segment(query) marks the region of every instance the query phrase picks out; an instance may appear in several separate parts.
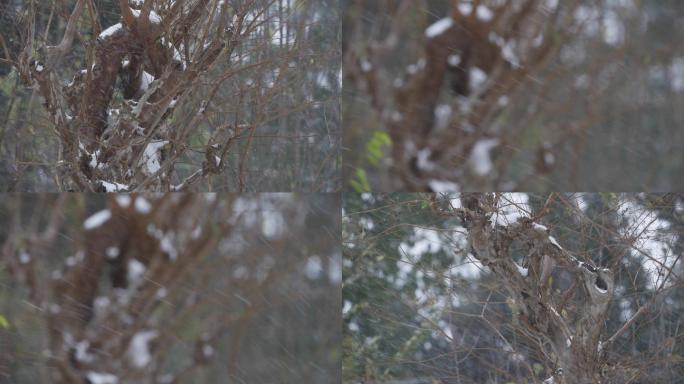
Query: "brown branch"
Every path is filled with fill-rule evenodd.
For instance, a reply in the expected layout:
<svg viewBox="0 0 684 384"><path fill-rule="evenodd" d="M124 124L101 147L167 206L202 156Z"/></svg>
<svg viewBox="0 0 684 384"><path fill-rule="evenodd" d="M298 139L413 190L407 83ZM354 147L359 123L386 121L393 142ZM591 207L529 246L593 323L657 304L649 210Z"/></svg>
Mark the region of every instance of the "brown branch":
<svg viewBox="0 0 684 384"><path fill-rule="evenodd" d="M119 0L120 9L122 17L123 25L127 26L128 28L132 28L135 24L135 18L133 14L132 9L129 7L128 0Z"/></svg>
<svg viewBox="0 0 684 384"><path fill-rule="evenodd" d="M141 16L140 16L144 23L149 23L149 16L152 10L155 0L145 0L142 7L141 12Z"/></svg>
<svg viewBox="0 0 684 384"><path fill-rule="evenodd" d="M49 69L56 67L70 50L72 46L74 38L77 32L76 27L84 6L84 0L78 0L72 13L69 18L65 32L61 41L57 46L45 46L46 56L46 67Z"/></svg>

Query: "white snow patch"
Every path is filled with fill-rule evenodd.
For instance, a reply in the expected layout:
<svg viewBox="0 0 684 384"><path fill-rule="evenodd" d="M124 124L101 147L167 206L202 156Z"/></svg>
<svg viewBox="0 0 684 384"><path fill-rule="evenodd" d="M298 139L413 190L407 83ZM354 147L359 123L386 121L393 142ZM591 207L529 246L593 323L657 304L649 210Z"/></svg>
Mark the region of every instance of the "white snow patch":
<svg viewBox="0 0 684 384"><path fill-rule="evenodd" d="M111 212L107 209L98 212L94 214L84 221L84 229L91 230L100 226L111 218Z"/></svg>
<svg viewBox="0 0 684 384"><path fill-rule="evenodd" d="M280 237L284 231L285 232L287 228L285 220L282 215L276 211L264 210L262 213L261 229L263 234L268 238L273 238Z"/></svg>
<svg viewBox="0 0 684 384"><path fill-rule="evenodd" d="M99 150L97 150L92 154L91 155L91 159L89 163L90 168L94 169L97 168L101 168L101 164L99 163L98 158Z"/></svg>
<svg viewBox="0 0 684 384"><path fill-rule="evenodd" d="M162 20L160 16L153 10L151 10L148 19L149 17L150 22L157 24L160 24ZM131 9L133 16L137 18L140 17L141 11L135 9Z"/></svg>
<svg viewBox="0 0 684 384"><path fill-rule="evenodd" d="M472 67L469 72L470 87L474 89L478 88L483 85L487 78L487 74L481 69L477 67Z"/></svg>
<svg viewBox="0 0 684 384"><path fill-rule="evenodd" d="M461 59L460 55L456 54L451 54L453 55L448 56L447 61L448 65L452 67L456 67L461 63Z"/></svg>
<svg viewBox="0 0 684 384"><path fill-rule="evenodd" d="M508 193L503 196L498 207L498 210L495 216L495 223L503 226L507 226L518 221L519 218L528 216L531 211L529 204L529 196L525 193Z"/></svg>
<svg viewBox="0 0 684 384"><path fill-rule="evenodd" d="M609 10L603 14L603 36L604 40L607 44L614 45L618 45L623 41L625 33L625 28L622 22L620 17L614 10Z"/></svg>
<svg viewBox="0 0 684 384"><path fill-rule="evenodd" d="M248 269L244 266L238 266L233 272L232 274L233 278L240 279L246 278L247 277L249 273Z"/></svg>
<svg viewBox="0 0 684 384"><path fill-rule="evenodd" d="M434 179L429 181L428 185L433 192L440 193L456 193L460 191L460 188L458 184L450 181L440 180L436 180Z"/></svg>
<svg viewBox="0 0 684 384"><path fill-rule="evenodd" d="M553 245L562 250L563 249L557 241L553 236L549 236L549 240Z"/></svg>
<svg viewBox="0 0 684 384"><path fill-rule="evenodd" d="M398 252L402 255L402 259L396 263L400 271L400 279L402 274L400 270L408 266L409 272L417 262L421 259L424 254L429 253L433 254L439 252L442 248L443 241L440 236L440 232L436 230L421 228L414 228L413 244L409 246L409 244L405 242L400 243L398 247Z"/></svg>
<svg viewBox="0 0 684 384"><path fill-rule="evenodd" d="M146 268L143 263L136 259L132 259L128 261L128 266L127 277L130 283L134 283L138 282L145 272Z"/></svg>
<svg viewBox="0 0 684 384"><path fill-rule="evenodd" d="M506 95L502 96L498 99L497 104L502 107L504 107L508 105L509 103L509 99Z"/></svg>
<svg viewBox="0 0 684 384"><path fill-rule="evenodd" d="M149 331L142 331L135 334L131 340L128 350L128 356L132 364L138 368L142 368L146 366L150 363L152 358L149 346L149 342L158 336L158 332L153 330Z"/></svg>
<svg viewBox="0 0 684 384"><path fill-rule="evenodd" d="M305 268L305 273L308 278L313 280L318 278L322 272L322 264L321 260L319 256L314 255L308 258Z"/></svg>
<svg viewBox="0 0 684 384"><path fill-rule="evenodd" d="M450 17L439 20L428 27L425 31L425 36L429 38L433 38L437 36L442 34L454 26L454 20Z"/></svg>
<svg viewBox="0 0 684 384"><path fill-rule="evenodd" d="M153 10L152 10L149 15L149 19L152 23L159 24L162 22L161 17Z"/></svg>
<svg viewBox="0 0 684 384"><path fill-rule="evenodd" d="M407 68L407 73L408 73L412 75L418 72L418 66L415 64L410 64Z"/></svg>
<svg viewBox="0 0 684 384"><path fill-rule="evenodd" d="M684 90L684 57L680 57L673 60L671 64L669 69L671 81L671 85L672 89L676 91L680 91Z"/></svg>
<svg viewBox="0 0 684 384"><path fill-rule="evenodd" d="M143 155L143 161L145 162L147 170L149 174L153 174L159 170L161 166L160 161L160 149L164 147L168 142L167 140L161 140L157 141L153 141L148 144Z"/></svg>
<svg viewBox="0 0 684 384"><path fill-rule="evenodd" d="M144 197L138 196L135 201L135 208L137 212L144 214L148 214L151 210L151 204Z"/></svg>
<svg viewBox="0 0 684 384"><path fill-rule="evenodd" d="M166 297L168 293L167 289L164 287L162 287L158 289L156 293L156 297L159 299L162 299Z"/></svg>
<svg viewBox="0 0 684 384"><path fill-rule="evenodd" d="M657 212L647 210L633 202L627 201L619 206L618 213L627 220L626 227L620 229L620 234L626 237L638 235L634 247L651 258L640 258L640 262L647 273L650 281L648 288L653 289L662 284L662 280L667 274L667 270L672 268L678 259L675 246L677 239L676 231L672 229L671 223L658 217ZM671 283L671 281L664 285L667 286Z"/></svg>
<svg viewBox="0 0 684 384"><path fill-rule="evenodd" d="M178 252L173 244L173 240L174 236L172 232L169 232L160 239L160 249L169 256L170 260L175 261L178 256Z"/></svg>
<svg viewBox="0 0 684 384"><path fill-rule="evenodd" d="M89 371L86 376L88 380L89 380L91 384L118 384L118 379L115 375L107 373Z"/></svg>
<svg viewBox="0 0 684 384"><path fill-rule="evenodd" d="M114 246L112 246L106 248L105 253L106 257L111 260L116 259L119 255L119 248Z"/></svg>
<svg viewBox="0 0 684 384"><path fill-rule="evenodd" d="M347 300L344 300L342 312L344 313L342 314L348 314L349 312L352 308L353 307L351 302Z"/></svg>
<svg viewBox="0 0 684 384"><path fill-rule="evenodd" d="M620 317L621 321L626 321L630 319L634 312L632 311L631 307L631 303L628 299L622 298L619 303L620 309Z"/></svg>
<svg viewBox="0 0 684 384"><path fill-rule="evenodd" d="M493 13L491 9L484 5L479 5L476 10L476 14L478 18L479 19L486 22L492 20L493 16Z"/></svg>
<svg viewBox="0 0 684 384"><path fill-rule="evenodd" d="M477 142L474 146L469 159L473 170L477 175L482 176L486 175L492 171L493 163L490 156L490 151L498 145L499 143L498 139L484 139Z"/></svg>
<svg viewBox="0 0 684 384"><path fill-rule="evenodd" d="M105 39L110 36L122 29L122 24L118 23L111 26L102 32L98 37L98 39Z"/></svg>
<svg viewBox="0 0 684 384"><path fill-rule="evenodd" d="M514 263L516 266L518 271L523 277L527 277L528 275L528 268L524 268L519 265L518 263Z"/></svg>
<svg viewBox="0 0 684 384"><path fill-rule="evenodd" d="M341 283L343 277L342 274L342 270L340 260L342 259L341 255L338 253L329 258L328 269L328 277L330 281L336 284Z"/></svg>
<svg viewBox="0 0 684 384"><path fill-rule="evenodd" d="M534 229L543 231L548 232L548 227L545 226L541 224L537 223L533 223L533 227Z"/></svg>
<svg viewBox="0 0 684 384"><path fill-rule="evenodd" d="M143 74L141 83L140 88L140 92L145 92L148 90L149 86L155 79L153 75L143 70Z"/></svg>
<svg viewBox="0 0 684 384"><path fill-rule="evenodd" d="M94 356L90 353L88 351L90 344L88 340L84 340L76 344L75 351L75 356L76 360L82 362L89 363L94 361Z"/></svg>
<svg viewBox="0 0 684 384"><path fill-rule="evenodd" d="M435 169L435 163L430 160L429 157L432 153L430 149L426 148L417 151L417 167L420 169L429 171Z"/></svg>
<svg viewBox="0 0 684 384"><path fill-rule="evenodd" d="M186 70L187 68L185 61L182 56L179 50L174 47L174 60L180 63L183 70Z"/></svg>
<svg viewBox="0 0 684 384"><path fill-rule="evenodd" d="M473 5L470 3L463 2L459 2L458 7L459 10L462 15L470 15L473 9Z"/></svg>
<svg viewBox="0 0 684 384"><path fill-rule="evenodd" d="M110 182L102 180L100 180L106 191L107 192L114 192L127 191L127 190L129 186L127 185L115 182Z"/></svg>
<svg viewBox="0 0 684 384"><path fill-rule="evenodd" d="M442 130L447 128L450 122L452 115L452 109L450 105L446 104L439 104L435 109L435 130Z"/></svg>
<svg viewBox="0 0 684 384"><path fill-rule="evenodd" d="M77 263L81 262L84 260L85 254L83 251L78 251L74 256L70 257L73 261L72 266L76 264ZM68 265L68 261L67 259L67 263Z"/></svg>
<svg viewBox="0 0 684 384"><path fill-rule="evenodd" d="M366 58L362 58L360 61L360 65L362 72L370 72L373 68L372 64Z"/></svg>
<svg viewBox="0 0 684 384"><path fill-rule="evenodd" d="M123 208L128 208L126 207L130 206L131 201L131 197L126 194L116 195L115 199L118 205Z"/></svg>
<svg viewBox="0 0 684 384"><path fill-rule="evenodd" d="M520 60L516 54L515 52L514 45L510 42L502 46L502 54L505 60L515 67L520 67L521 65Z"/></svg>
<svg viewBox="0 0 684 384"><path fill-rule="evenodd" d="M19 260L21 264L26 264L30 262L31 260L31 255L25 251L23 250L21 250L19 256Z"/></svg>
<svg viewBox="0 0 684 384"><path fill-rule="evenodd" d="M482 263L471 254L469 252L465 257L458 260L459 262L449 269L453 277L459 276L468 279L475 279L479 277L483 271L489 271L489 268L481 264Z"/></svg>
<svg viewBox="0 0 684 384"><path fill-rule="evenodd" d="M553 153L549 152L545 152L544 155L543 160L544 158L544 163L549 166L553 165L555 162L555 157Z"/></svg>
<svg viewBox="0 0 684 384"><path fill-rule="evenodd" d="M110 299L106 296L98 296L94 301L94 306L96 314L100 315L104 313L111 303Z"/></svg>

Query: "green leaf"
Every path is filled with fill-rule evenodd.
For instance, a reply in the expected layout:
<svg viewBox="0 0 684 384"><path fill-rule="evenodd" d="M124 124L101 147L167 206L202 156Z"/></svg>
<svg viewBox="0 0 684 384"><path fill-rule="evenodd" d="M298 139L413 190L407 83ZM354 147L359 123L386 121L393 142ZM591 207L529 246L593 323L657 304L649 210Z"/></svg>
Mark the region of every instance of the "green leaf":
<svg viewBox="0 0 684 384"><path fill-rule="evenodd" d="M7 319L2 315L0 315L0 328L5 328L5 329L9 328L10 325Z"/></svg>
<svg viewBox="0 0 684 384"><path fill-rule="evenodd" d="M372 136L367 145L367 159L370 164L374 166L378 166L380 161L384 156L384 151L385 147L389 147L392 143L391 139L387 133L382 131L374 131Z"/></svg>
<svg viewBox="0 0 684 384"><path fill-rule="evenodd" d="M356 178L351 181L350 183L352 187L355 191L359 193L364 192L369 192L371 188L370 187L365 170L359 167L356 171Z"/></svg>
<svg viewBox="0 0 684 384"><path fill-rule="evenodd" d="M609 205L612 203L616 202L618 196L616 193L606 192L601 192L600 194L604 202Z"/></svg>
<svg viewBox="0 0 684 384"><path fill-rule="evenodd" d="M543 372L544 368L541 364L538 363L534 363L533 366L534 373L538 376Z"/></svg>

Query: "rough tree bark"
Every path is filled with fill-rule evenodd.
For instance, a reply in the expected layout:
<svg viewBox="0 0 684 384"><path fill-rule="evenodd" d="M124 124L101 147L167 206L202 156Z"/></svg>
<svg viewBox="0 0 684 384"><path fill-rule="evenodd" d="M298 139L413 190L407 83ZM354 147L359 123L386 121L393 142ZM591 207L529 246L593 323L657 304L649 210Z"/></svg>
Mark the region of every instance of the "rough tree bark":
<svg viewBox="0 0 684 384"><path fill-rule="evenodd" d="M610 269L597 267L582 261L566 250L552 237L546 227L535 222L536 218L524 217L507 226L493 225L490 218L494 212L494 194L462 194L461 199L463 208L458 211L468 231L468 239L474 256L498 277L519 310L521 331L533 340L550 366L556 367L554 376L547 379L544 383L592 383L601 382L606 366L600 335L606 315L606 311L614 290L613 275ZM549 279L554 270L570 274L575 283L565 291L551 290ZM524 261L516 262L511 255L512 246L521 246L527 255Z"/></svg>

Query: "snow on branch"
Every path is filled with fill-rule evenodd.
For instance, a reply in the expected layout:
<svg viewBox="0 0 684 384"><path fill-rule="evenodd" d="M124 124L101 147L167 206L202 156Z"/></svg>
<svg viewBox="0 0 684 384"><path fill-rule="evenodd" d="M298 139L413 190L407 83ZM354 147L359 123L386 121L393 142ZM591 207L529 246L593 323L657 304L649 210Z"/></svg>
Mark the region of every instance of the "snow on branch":
<svg viewBox="0 0 684 384"><path fill-rule="evenodd" d="M610 269L596 267L587 262L583 262L562 247L556 239L551 236L549 228L528 216L518 217L516 221L507 225L492 224L490 218L498 210L491 194L473 194L461 194L462 208L456 209L468 230L468 238L474 257L490 268L520 308L527 331L551 342L557 354L554 358L566 372L571 372L574 377L582 377L577 364L587 356L598 357L599 331L609 303L613 296L614 286L613 274ZM562 315L558 305L564 301L561 297L561 293L551 289L549 279L556 271L557 266L569 271L585 290L575 293L578 302L575 314L570 317ZM520 244L525 257L521 264L513 260L510 251L514 244Z"/></svg>

